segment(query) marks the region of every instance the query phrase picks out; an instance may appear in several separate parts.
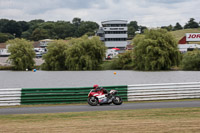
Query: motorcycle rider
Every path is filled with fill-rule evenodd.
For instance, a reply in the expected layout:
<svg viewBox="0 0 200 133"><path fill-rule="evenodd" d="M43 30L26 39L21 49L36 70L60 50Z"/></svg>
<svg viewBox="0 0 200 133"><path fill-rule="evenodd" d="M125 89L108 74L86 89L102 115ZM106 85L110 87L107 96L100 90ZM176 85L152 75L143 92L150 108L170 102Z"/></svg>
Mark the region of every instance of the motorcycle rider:
<svg viewBox="0 0 200 133"><path fill-rule="evenodd" d="M107 98L110 99L111 97L110 98L110 93L105 89L101 87L101 89L96 83L93 87L95 92L99 92L99 91L104 93Z"/></svg>
<svg viewBox="0 0 200 133"><path fill-rule="evenodd" d="M93 87L95 92L101 91L102 92L105 94L108 94L108 91L105 89L101 87L101 89L96 83Z"/></svg>

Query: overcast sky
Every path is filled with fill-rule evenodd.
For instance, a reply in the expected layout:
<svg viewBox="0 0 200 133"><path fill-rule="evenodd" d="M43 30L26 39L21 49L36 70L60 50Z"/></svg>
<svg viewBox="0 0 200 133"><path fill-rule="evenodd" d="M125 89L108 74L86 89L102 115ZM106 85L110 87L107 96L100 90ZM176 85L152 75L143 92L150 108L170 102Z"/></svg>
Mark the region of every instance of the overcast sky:
<svg viewBox="0 0 200 133"><path fill-rule="evenodd" d="M137 21L139 25L150 27L154 27L167 26L171 24L174 25L177 21L183 26L190 18L194 18L196 22L200 22L200 0L0 0L0 19L4 18L11 19L19 21L23 20L28 21L35 19L42 19L46 21L56 21L60 20L71 21L74 17L78 17L85 21L94 21L100 24L101 21L110 20L128 20L128 22L133 21Z"/></svg>

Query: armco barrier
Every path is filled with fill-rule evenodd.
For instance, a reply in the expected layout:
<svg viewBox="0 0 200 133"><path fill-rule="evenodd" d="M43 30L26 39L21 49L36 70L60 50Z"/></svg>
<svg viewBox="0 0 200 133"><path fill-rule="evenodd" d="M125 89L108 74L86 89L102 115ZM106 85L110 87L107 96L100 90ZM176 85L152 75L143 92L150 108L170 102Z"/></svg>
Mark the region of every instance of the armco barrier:
<svg viewBox="0 0 200 133"><path fill-rule="evenodd" d="M89 91L93 88L89 87L75 87L71 88L22 88L21 100L21 104L41 104L58 103L80 103L87 102L87 98ZM105 88L108 90L109 90L113 89L118 90L119 94L123 99L125 102L127 99L127 86L102 86Z"/></svg>
<svg viewBox="0 0 200 133"><path fill-rule="evenodd" d="M136 101L153 100L162 100L173 99L177 99L196 98L200 98L200 82L192 82L190 83L173 83L155 84L148 84L132 85L128 85L128 101Z"/></svg>
<svg viewBox="0 0 200 133"><path fill-rule="evenodd" d="M0 89L0 106L7 106L16 105L20 105L21 101L21 88L10 88L6 89Z"/></svg>
<svg viewBox="0 0 200 133"><path fill-rule="evenodd" d="M92 87L75 87L71 88L26 88L4 89L0 89L0 106L20 105L23 104L40 104L63 103L86 103L88 94ZM109 90L113 89L118 90L119 94L123 99L123 101L133 101L156 100L178 99L193 98L200 98L200 82L192 82L190 83L174 83L152 84L144 84L116 86L102 86L108 90Z"/></svg>

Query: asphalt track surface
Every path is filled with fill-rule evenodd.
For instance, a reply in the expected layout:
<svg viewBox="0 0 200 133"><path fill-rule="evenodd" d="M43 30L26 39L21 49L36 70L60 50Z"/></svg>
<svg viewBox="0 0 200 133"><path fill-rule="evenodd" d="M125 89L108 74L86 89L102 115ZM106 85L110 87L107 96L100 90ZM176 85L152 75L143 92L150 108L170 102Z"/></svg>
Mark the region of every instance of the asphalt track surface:
<svg viewBox="0 0 200 133"><path fill-rule="evenodd" d="M38 107L14 107L4 108L0 108L0 115L11 114L31 114L48 113L57 113L72 112L76 112L95 111L101 111L120 110L129 110L142 109L146 109L165 108L170 108L189 107L200 107L200 101L178 101L174 102L155 102L137 103L128 103L120 105L108 105L98 106L80 105L75 105L57 106Z"/></svg>

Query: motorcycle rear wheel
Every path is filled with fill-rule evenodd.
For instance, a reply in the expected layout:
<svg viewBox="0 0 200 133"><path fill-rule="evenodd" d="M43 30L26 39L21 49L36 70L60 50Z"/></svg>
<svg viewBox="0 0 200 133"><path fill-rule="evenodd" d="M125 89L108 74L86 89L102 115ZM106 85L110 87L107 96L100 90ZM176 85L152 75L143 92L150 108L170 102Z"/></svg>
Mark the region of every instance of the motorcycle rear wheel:
<svg viewBox="0 0 200 133"><path fill-rule="evenodd" d="M87 101L88 101L88 104L92 106L96 106L98 103L98 99L97 98L92 96L93 97L89 97Z"/></svg>
<svg viewBox="0 0 200 133"><path fill-rule="evenodd" d="M112 99L113 104L117 105L121 105L122 103L123 102L121 97L117 96L115 96L113 100Z"/></svg>

